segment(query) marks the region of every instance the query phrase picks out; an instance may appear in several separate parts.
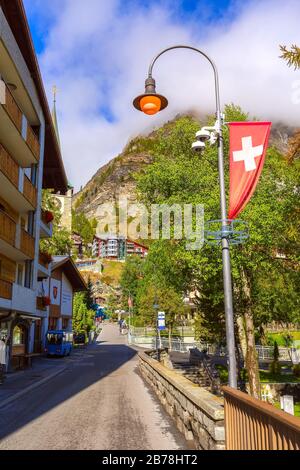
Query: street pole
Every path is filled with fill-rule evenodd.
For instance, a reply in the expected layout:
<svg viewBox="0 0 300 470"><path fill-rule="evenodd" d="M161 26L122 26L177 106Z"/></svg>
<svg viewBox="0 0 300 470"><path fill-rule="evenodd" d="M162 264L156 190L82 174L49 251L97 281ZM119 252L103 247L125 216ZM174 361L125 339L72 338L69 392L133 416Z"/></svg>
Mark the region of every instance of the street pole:
<svg viewBox="0 0 300 470"><path fill-rule="evenodd" d="M223 126L224 124L220 101L220 92L218 71L215 63L208 55L201 50L190 46L181 45L177 45L163 50L153 59L150 65L148 75L146 82L146 91L144 96L156 94L155 81L152 74L155 63L164 53L177 49L188 49L199 53L209 61L214 71L215 89L216 109L218 140L218 168L219 174L220 196L221 219L222 227L222 254L223 274L224 304L226 323L226 337L228 356L229 380L229 385L233 388L237 388L237 371L235 351L234 320L232 290L231 268L230 255L228 236L228 226L226 202L226 196L224 170L224 155ZM168 101L160 95L158 95L162 101L162 110L168 105ZM137 108L140 97L135 100L134 104Z"/></svg>

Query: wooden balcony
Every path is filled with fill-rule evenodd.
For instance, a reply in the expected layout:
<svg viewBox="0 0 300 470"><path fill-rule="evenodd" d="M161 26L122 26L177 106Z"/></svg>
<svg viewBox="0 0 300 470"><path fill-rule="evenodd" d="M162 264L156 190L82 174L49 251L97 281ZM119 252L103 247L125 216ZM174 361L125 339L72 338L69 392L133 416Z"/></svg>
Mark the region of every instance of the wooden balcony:
<svg viewBox="0 0 300 470"><path fill-rule="evenodd" d="M40 155L40 145L39 140L22 111L19 107L13 95L7 86L5 86L5 104L1 105L10 119L10 123L7 117L3 123L3 134L11 141L5 144L14 157L19 153L20 161L24 161L21 166L26 167L30 165L28 160L32 160L32 154L37 162L39 161ZM19 137L15 138L13 134L13 127L11 121L19 132ZM27 124L27 131L25 136L23 132L24 127L23 124L23 117L25 117ZM20 145L21 139L27 143L27 149L21 149ZM19 158L17 158L18 162Z"/></svg>
<svg viewBox="0 0 300 470"><path fill-rule="evenodd" d="M1 279L0 280L0 298L8 300L12 300L12 290L13 284L5 280Z"/></svg>
<svg viewBox="0 0 300 470"><path fill-rule="evenodd" d="M0 170L11 182L16 188L18 188L19 180L19 166L2 145L0 143Z"/></svg>
<svg viewBox="0 0 300 470"><path fill-rule="evenodd" d="M39 141L31 127L28 124L27 131L27 136L26 140L27 144L31 150L36 159L39 160L40 156L40 145Z"/></svg>
<svg viewBox="0 0 300 470"><path fill-rule="evenodd" d="M34 259L35 251L35 239L30 235L23 229L21 231L21 238L20 249L28 258L33 259Z"/></svg>
<svg viewBox="0 0 300 470"><path fill-rule="evenodd" d="M7 214L1 210L0 211L0 238L9 244L14 247L15 246L16 238L16 222Z"/></svg>
<svg viewBox="0 0 300 470"><path fill-rule="evenodd" d="M20 133L22 132L22 112L16 102L8 87L6 85L6 102L4 106L4 107Z"/></svg>
<svg viewBox="0 0 300 470"><path fill-rule="evenodd" d="M30 203L35 209L37 205L37 189L33 185L29 179L25 174L24 176L24 180L23 193L25 197Z"/></svg>

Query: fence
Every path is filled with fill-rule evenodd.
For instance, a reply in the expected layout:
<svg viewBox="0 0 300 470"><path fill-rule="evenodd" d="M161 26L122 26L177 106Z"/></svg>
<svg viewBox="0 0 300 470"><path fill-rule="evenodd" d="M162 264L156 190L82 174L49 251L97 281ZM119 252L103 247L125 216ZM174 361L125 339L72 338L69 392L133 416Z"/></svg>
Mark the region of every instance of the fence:
<svg viewBox="0 0 300 470"><path fill-rule="evenodd" d="M154 336L136 336L132 334L128 334L128 338L129 344L135 345L147 349L155 349L158 347L167 348L173 351L182 352L189 352L189 350L195 348L203 349L203 345L195 342L189 343L184 342L179 339L171 340L171 345L168 338L161 338L160 344L157 344L158 339Z"/></svg>
<svg viewBox="0 0 300 470"><path fill-rule="evenodd" d="M233 389L229 387L223 387L224 396L226 445L226 450L300 450L300 420L292 415L276 409L274 406L251 397L244 393Z"/></svg>
<svg viewBox="0 0 300 470"><path fill-rule="evenodd" d="M259 360L264 361L272 361L273 359L274 347L270 347L257 345L256 348L258 355ZM279 348L279 360L282 361L291 361L291 349L289 348Z"/></svg>
<svg viewBox="0 0 300 470"><path fill-rule="evenodd" d="M133 335L138 336L156 335L156 329L152 327L131 327L131 331ZM194 337L195 333L195 331L193 327L187 326L176 326L176 328L174 328L173 333L184 336L189 336ZM168 329L165 330L168 331Z"/></svg>
<svg viewBox="0 0 300 470"><path fill-rule="evenodd" d="M206 350L208 355L212 356L223 357L227 356L227 348L222 346L194 341L186 343L181 340L180 338L171 340L171 349L170 347L169 338L161 337L161 343L163 348L168 348L174 351L187 352L192 348L197 348L202 351ZM156 348L156 330L152 328L131 328L131 334L129 335L131 339L131 343L148 349ZM257 345L256 348L259 361L264 361L268 362L273 360L273 356L274 348L272 347ZM292 349L288 348L279 348L279 360L283 362L291 362L293 356ZM243 357L242 352L240 348L240 356Z"/></svg>

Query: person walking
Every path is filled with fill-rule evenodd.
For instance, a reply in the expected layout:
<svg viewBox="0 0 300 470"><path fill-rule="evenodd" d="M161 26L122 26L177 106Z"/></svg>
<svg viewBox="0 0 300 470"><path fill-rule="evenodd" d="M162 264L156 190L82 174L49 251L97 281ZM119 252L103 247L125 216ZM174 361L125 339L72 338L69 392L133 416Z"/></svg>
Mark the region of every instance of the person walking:
<svg viewBox="0 0 300 470"><path fill-rule="evenodd" d="M0 337L0 385L4 383L4 378L6 363L6 342L4 337Z"/></svg>

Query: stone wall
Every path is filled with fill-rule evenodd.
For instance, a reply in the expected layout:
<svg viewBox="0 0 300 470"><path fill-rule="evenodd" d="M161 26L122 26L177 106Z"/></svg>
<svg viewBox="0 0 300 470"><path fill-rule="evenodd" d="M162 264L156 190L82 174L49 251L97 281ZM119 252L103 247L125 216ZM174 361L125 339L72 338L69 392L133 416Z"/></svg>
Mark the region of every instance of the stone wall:
<svg viewBox="0 0 300 470"><path fill-rule="evenodd" d="M196 448L202 450L225 450L225 444L224 415L223 400L213 395L206 390L194 384L174 371L169 369L149 356L147 353L141 352L139 355L139 366L141 374L147 383L152 387L160 401L168 413L174 420L179 431L183 433L188 441L193 441Z"/></svg>

